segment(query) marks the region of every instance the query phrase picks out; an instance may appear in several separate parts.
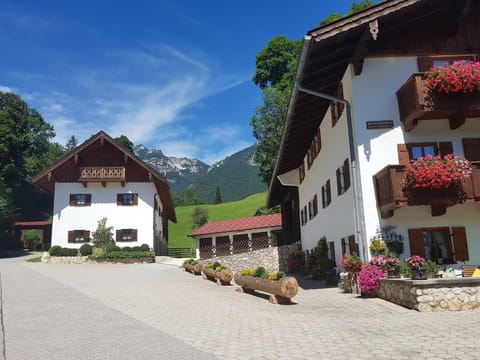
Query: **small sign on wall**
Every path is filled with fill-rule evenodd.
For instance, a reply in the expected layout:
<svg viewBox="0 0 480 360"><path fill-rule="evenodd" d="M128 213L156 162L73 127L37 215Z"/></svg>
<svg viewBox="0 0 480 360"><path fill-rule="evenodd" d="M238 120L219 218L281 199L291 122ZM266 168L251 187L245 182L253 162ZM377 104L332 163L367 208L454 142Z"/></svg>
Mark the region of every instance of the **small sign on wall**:
<svg viewBox="0 0 480 360"><path fill-rule="evenodd" d="M393 120L382 120L378 121L367 121L366 124L367 130L387 129L391 129L394 127Z"/></svg>

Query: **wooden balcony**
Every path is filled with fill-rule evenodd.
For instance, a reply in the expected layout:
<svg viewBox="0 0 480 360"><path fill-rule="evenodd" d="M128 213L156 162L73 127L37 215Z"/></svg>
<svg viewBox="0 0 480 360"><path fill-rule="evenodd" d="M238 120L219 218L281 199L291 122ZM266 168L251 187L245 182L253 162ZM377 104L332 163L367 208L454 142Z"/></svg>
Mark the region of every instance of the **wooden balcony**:
<svg viewBox="0 0 480 360"><path fill-rule="evenodd" d="M105 187L107 182L120 182L124 187L126 179L126 172L125 167L80 167L80 176L79 181L86 187L89 182L100 182Z"/></svg>
<svg viewBox="0 0 480 360"><path fill-rule="evenodd" d="M465 179L459 191L431 190L420 189L408 196L403 192L403 181L405 177L405 170L403 165L388 165L373 176L377 206L380 212L382 218L389 218L393 216L395 210L404 206L431 205L432 216L444 215L447 207L460 203L480 202L480 163L473 163L471 176Z"/></svg>
<svg viewBox="0 0 480 360"><path fill-rule="evenodd" d="M421 73L417 73L412 75L396 93L400 114L400 118L407 132L413 129L419 120L449 119L450 129L455 129L463 125L466 118L480 117L480 92L466 93L456 93L442 94L430 91L425 84L425 76Z"/></svg>

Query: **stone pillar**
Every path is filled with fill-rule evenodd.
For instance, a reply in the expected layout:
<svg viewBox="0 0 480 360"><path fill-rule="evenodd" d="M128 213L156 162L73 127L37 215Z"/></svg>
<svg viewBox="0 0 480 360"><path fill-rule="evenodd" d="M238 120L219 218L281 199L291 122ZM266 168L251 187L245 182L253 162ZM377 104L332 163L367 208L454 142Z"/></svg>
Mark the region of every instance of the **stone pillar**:
<svg viewBox="0 0 480 360"><path fill-rule="evenodd" d="M196 238L196 259L200 259L200 239L198 238Z"/></svg>

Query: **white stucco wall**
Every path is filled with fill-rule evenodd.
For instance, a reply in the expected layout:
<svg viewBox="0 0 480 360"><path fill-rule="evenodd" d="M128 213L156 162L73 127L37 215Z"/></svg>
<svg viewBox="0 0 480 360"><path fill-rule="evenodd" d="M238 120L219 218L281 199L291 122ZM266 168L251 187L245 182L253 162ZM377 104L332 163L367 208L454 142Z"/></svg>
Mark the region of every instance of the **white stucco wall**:
<svg viewBox="0 0 480 360"><path fill-rule="evenodd" d="M322 236L326 237L328 242L335 241L335 252L337 259L341 254L341 239L354 234L353 201L352 184L346 192L341 195L337 195L336 169L342 166L345 159L349 158L349 149L347 131L346 111L344 110L336 125L332 128L330 108L320 126L322 147L320 152L308 171L305 156L305 178L299 187L300 210L306 205L308 210L308 203L317 193L318 203L318 214L301 227L302 248L306 250L314 247ZM322 209L322 193L321 189L326 183L330 178L332 204ZM347 100L351 100L351 82L349 73L347 73L342 81L343 85L344 96Z"/></svg>
<svg viewBox="0 0 480 360"><path fill-rule="evenodd" d="M480 250L480 246L472 243L476 238L478 242L480 213L477 205L458 205L449 209L445 215L438 217L432 217L428 206L414 207L410 206L395 211L394 216L389 219L382 220L377 210L372 176L387 165L398 164L397 144L413 142L429 142L452 141L455 154L463 155L463 149L461 139L467 137L480 137L480 119L467 119L465 124L458 129L452 131L449 127L448 120L427 120L419 121L417 126L409 132L404 132L400 120L396 96L396 92L412 74L418 72L417 57L404 57L400 58L381 58L365 59L362 75L358 76L352 75L352 87L353 95L352 106L358 147L365 221L366 236L369 240L375 233L377 228L383 224L397 225L397 233L403 233L406 246L404 254L409 254L408 239L406 229L411 228L438 226L466 226L471 259L475 249ZM366 130L366 121L394 120L394 129ZM477 252L475 263L480 263L480 253ZM347 72L353 73L351 69Z"/></svg>
<svg viewBox="0 0 480 360"><path fill-rule="evenodd" d="M52 245L58 245L66 247L80 247L81 244L68 243L68 230L89 230L92 234L97 227L97 223L101 218L107 217L107 226L112 226L114 233L118 229L137 229L137 242L119 242L118 246L133 246L145 244L153 247L153 215L155 189L153 183L127 183L124 188L119 184L108 183L105 188L100 184L89 184L87 188L79 183L56 183L55 188L52 233ZM91 194L92 198L91 206L80 207L69 205L70 194L81 194L79 193ZM138 206L117 206L117 193L138 193Z"/></svg>

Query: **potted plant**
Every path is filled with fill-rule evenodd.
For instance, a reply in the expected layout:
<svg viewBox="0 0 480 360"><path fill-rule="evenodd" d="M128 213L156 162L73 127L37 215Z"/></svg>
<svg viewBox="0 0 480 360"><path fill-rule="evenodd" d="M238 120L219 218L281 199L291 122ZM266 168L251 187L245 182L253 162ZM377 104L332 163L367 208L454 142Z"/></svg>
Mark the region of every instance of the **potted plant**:
<svg viewBox="0 0 480 360"><path fill-rule="evenodd" d="M449 93L470 93L480 91L480 62L474 62L458 61L446 66L436 66L426 73L425 83L429 89L435 92L448 94Z"/></svg>
<svg viewBox="0 0 480 360"><path fill-rule="evenodd" d="M203 278L206 280L216 281L218 285L229 285L233 277L233 272L225 266L223 266L220 262L216 261L212 262L203 265L201 270L203 274Z"/></svg>
<svg viewBox="0 0 480 360"><path fill-rule="evenodd" d="M381 255L377 257L373 257L369 264L380 267L386 273L388 278L399 278L400 276L399 268L400 266L400 262L398 258L387 255Z"/></svg>
<svg viewBox="0 0 480 360"><path fill-rule="evenodd" d="M341 280L341 287L345 292L358 291L357 287L357 283L356 279L358 274L361 269L362 263L360 257L355 253L350 254L345 254L339 258L338 263L341 270L342 268L342 273L340 274Z"/></svg>
<svg viewBox="0 0 480 360"><path fill-rule="evenodd" d="M425 263L426 259L422 257L417 255L412 256L405 259L405 262L409 268L411 273L411 279L414 280L426 280L427 278L427 274L425 266Z"/></svg>
<svg viewBox="0 0 480 360"><path fill-rule="evenodd" d="M463 200L463 193L461 185L462 181L471 174L472 170L470 162L459 156L448 154L442 158L439 156L432 156L420 157L415 161L413 161L405 166L405 177L403 189L411 203L420 204L433 204L438 202L439 205L452 205Z"/></svg>
<svg viewBox="0 0 480 360"><path fill-rule="evenodd" d="M190 272L195 275L200 275L201 273L202 265L196 260L192 258L184 261L183 266L184 270L188 272Z"/></svg>
<svg viewBox="0 0 480 360"><path fill-rule="evenodd" d="M385 277L385 272L380 266L368 264L361 269L358 275L358 281L362 296L373 297L377 296L380 286L379 279Z"/></svg>

